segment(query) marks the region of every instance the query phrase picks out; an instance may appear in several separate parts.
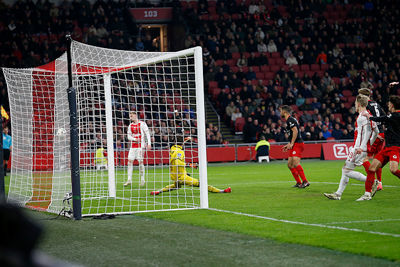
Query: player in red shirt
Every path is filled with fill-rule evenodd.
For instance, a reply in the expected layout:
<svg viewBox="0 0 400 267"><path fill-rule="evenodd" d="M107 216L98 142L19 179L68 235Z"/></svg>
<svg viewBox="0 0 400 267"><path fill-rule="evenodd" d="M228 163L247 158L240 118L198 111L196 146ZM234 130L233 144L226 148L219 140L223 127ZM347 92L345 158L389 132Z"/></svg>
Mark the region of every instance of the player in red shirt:
<svg viewBox="0 0 400 267"><path fill-rule="evenodd" d="M375 140L371 145L368 141L367 153L368 152L367 157L364 162L363 165L367 173L370 166L370 163L367 158L371 159L383 149L384 143L384 131L382 123L376 122L378 133ZM368 88L362 88L358 90L359 94L363 95L368 97L368 101L367 110L371 113L373 117L378 117L386 115L382 107L375 101L371 100L372 91ZM378 188L377 189L378 191L382 190L382 168L379 168L376 172L376 177L379 182Z"/></svg>
<svg viewBox="0 0 400 267"><path fill-rule="evenodd" d="M128 179L124 186L132 185L133 161L137 160L139 164L139 175L141 180L140 184L142 187L145 183L145 169L143 161L144 149L151 149L151 140L149 130L147 125L144 121L140 121L138 118L137 113L132 111L129 115L131 123L128 127L127 134L128 140L131 141L131 145L128 156Z"/></svg>
<svg viewBox="0 0 400 267"><path fill-rule="evenodd" d="M306 178L302 167L300 164L302 153L304 149L304 145L303 140L300 134L298 121L293 117L291 115L291 107L285 105L280 108L281 112L281 117L286 120L287 125L286 130L289 136L289 143L281 149L285 152L289 151L288 163L288 167L292 173L293 176L297 183L292 187L303 188L307 188L310 184ZM301 183L300 177L303 181Z"/></svg>
<svg viewBox="0 0 400 267"><path fill-rule="evenodd" d="M398 170L400 154L400 96L391 95L389 98L388 106L390 114L386 116L377 117L373 117L369 114L367 117L372 121L379 122L383 123L386 127L385 134L385 145L384 149L377 154L374 158L371 164L365 185L365 194L358 199L360 201L366 200L370 200L374 196L370 194L374 183L375 177L375 172L380 168L384 166L389 162L390 166L390 171L396 176L400 179L400 170Z"/></svg>

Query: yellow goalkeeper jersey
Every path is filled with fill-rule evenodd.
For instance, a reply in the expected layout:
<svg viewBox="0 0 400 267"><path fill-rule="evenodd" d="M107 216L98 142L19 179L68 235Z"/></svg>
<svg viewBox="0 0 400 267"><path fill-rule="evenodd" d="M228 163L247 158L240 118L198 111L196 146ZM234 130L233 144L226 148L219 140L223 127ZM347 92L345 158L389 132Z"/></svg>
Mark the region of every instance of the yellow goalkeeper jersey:
<svg viewBox="0 0 400 267"><path fill-rule="evenodd" d="M175 145L171 147L170 152L170 175L176 178L186 174L185 163L185 154L181 146L177 145Z"/></svg>

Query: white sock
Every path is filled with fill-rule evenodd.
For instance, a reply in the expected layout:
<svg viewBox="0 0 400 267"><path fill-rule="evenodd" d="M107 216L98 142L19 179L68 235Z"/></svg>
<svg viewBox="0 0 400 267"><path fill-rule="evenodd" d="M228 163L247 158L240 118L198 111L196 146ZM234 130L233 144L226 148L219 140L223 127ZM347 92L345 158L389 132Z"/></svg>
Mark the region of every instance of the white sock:
<svg viewBox="0 0 400 267"><path fill-rule="evenodd" d="M343 195L342 194L346 187L349 181L349 179L346 175L344 170L342 170L342 176L340 181L338 190L335 192L339 195Z"/></svg>
<svg viewBox="0 0 400 267"><path fill-rule="evenodd" d="M347 174L348 177L358 180L362 182L365 182L367 177L363 174L359 172L355 171L349 171Z"/></svg>
<svg viewBox="0 0 400 267"><path fill-rule="evenodd" d="M141 178L141 181L145 181L144 177L145 173L144 168L145 170L145 167L143 163L144 162L139 162L139 174Z"/></svg>
<svg viewBox="0 0 400 267"><path fill-rule="evenodd" d="M131 182L132 180L133 165L133 163L129 163L128 161L128 181Z"/></svg>
<svg viewBox="0 0 400 267"><path fill-rule="evenodd" d="M370 196L371 196L371 192L365 192L365 195Z"/></svg>

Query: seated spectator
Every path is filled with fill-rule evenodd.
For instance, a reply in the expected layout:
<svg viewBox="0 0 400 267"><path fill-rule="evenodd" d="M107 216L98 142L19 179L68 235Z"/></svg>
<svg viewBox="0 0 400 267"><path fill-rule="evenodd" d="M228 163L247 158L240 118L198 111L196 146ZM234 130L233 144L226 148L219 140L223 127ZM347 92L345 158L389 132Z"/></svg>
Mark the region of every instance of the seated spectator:
<svg viewBox="0 0 400 267"><path fill-rule="evenodd" d="M301 107L305 102L305 98L300 94L299 93L296 99L296 105L297 107Z"/></svg>
<svg viewBox="0 0 400 267"><path fill-rule="evenodd" d="M346 129L344 129L343 132L341 139L344 140L349 140L354 138L353 135L349 134L348 130Z"/></svg>
<svg viewBox="0 0 400 267"><path fill-rule="evenodd" d="M289 54L293 54L292 53L289 46L287 45L285 50L283 52L283 56L285 60L291 55Z"/></svg>
<svg viewBox="0 0 400 267"><path fill-rule="evenodd" d="M268 50L266 44L263 42L259 42L257 46L257 51L261 53L268 52Z"/></svg>
<svg viewBox="0 0 400 267"><path fill-rule="evenodd" d="M293 65L298 65L298 63L296 57L294 57L294 56L290 51L290 53L286 60L286 64L290 66Z"/></svg>
<svg viewBox="0 0 400 267"><path fill-rule="evenodd" d="M258 66L260 65L259 58L256 57L254 52L253 51L250 55L250 57L248 59L248 65L251 66Z"/></svg>
<svg viewBox="0 0 400 267"><path fill-rule="evenodd" d="M253 69L253 67L249 67L249 70L246 75L246 79L249 80L256 80L256 74Z"/></svg>
<svg viewBox="0 0 400 267"><path fill-rule="evenodd" d="M327 126L325 124L322 128L322 132L321 130L322 135L325 139L329 139L327 138L332 137L332 135L330 131L329 131Z"/></svg>
<svg viewBox="0 0 400 267"><path fill-rule="evenodd" d="M248 64L247 58L246 58L244 54L241 54L241 56L237 61L236 65L239 67L247 66Z"/></svg>
<svg viewBox="0 0 400 267"><path fill-rule="evenodd" d="M267 49L267 51L271 53L276 52L277 52L277 46L275 44L274 40L271 39L268 44Z"/></svg>
<svg viewBox="0 0 400 267"><path fill-rule="evenodd" d="M337 140L338 140L342 139L343 133L341 129L340 130L340 126L339 124L335 124L335 126L333 130L332 131L332 135L331 133L332 137L333 137Z"/></svg>
<svg viewBox="0 0 400 267"><path fill-rule="evenodd" d="M266 139L265 136L261 135L260 139L257 143L255 149L256 153L257 152L256 156L256 160L260 162L259 157L262 157L269 156L270 144ZM269 162L269 157L267 161Z"/></svg>
<svg viewBox="0 0 400 267"><path fill-rule="evenodd" d="M318 55L316 61L317 64L326 64L328 63L328 59L327 56L324 51L321 51Z"/></svg>
<svg viewBox="0 0 400 267"><path fill-rule="evenodd" d="M232 100L228 106L227 106L225 110L227 117L231 118L233 113L235 112L236 108L236 106L235 106L233 101Z"/></svg>
<svg viewBox="0 0 400 267"><path fill-rule="evenodd" d="M234 124L236 120L236 119L242 117L242 113L241 113L239 108L236 108L234 112L233 112L231 116L231 120Z"/></svg>

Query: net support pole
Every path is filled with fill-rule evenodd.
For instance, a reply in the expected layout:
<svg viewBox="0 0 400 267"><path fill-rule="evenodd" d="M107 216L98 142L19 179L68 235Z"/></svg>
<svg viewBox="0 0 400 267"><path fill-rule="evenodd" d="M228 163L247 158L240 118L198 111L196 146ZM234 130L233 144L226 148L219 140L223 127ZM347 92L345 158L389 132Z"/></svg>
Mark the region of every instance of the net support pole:
<svg viewBox="0 0 400 267"><path fill-rule="evenodd" d="M106 125L107 143L107 147L108 169L108 181L109 197L116 197L115 173L114 152L113 129L112 112L111 79L111 75L108 73L103 75L104 82L105 98Z"/></svg>
<svg viewBox="0 0 400 267"><path fill-rule="evenodd" d="M207 165L206 145L205 122L205 112L204 91L203 70L202 47L195 47L194 50L195 79L196 89L196 100L197 116L198 138L198 147L199 167L200 189L200 208L209 208L208 197Z"/></svg>
<svg viewBox="0 0 400 267"><path fill-rule="evenodd" d="M72 65L71 48L72 40L70 35L67 35L67 51L68 73L68 83L69 87L67 91L68 93L68 98L70 114L70 141L71 163L71 175L72 195L73 215L74 219L79 220L82 218L81 204L80 175L79 143L79 139L78 134L79 134L77 114L76 90L73 86L72 73Z"/></svg>

